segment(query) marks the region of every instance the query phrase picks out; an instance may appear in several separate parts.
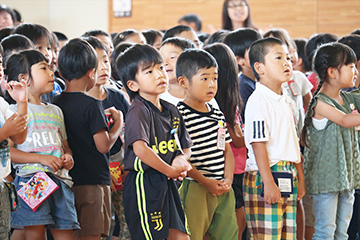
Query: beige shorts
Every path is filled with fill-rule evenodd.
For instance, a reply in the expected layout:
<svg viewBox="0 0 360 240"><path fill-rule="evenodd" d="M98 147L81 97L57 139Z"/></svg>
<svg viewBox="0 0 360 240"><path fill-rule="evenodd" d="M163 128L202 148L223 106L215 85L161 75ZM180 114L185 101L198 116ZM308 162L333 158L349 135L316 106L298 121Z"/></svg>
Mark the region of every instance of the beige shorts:
<svg viewBox="0 0 360 240"><path fill-rule="evenodd" d="M80 224L81 229L73 233L77 237L82 237L96 235L100 235L106 238L109 234L111 221L111 197L110 186L102 185L82 185L80 186L75 186L72 188L75 198L75 207L77 212L78 220Z"/></svg>

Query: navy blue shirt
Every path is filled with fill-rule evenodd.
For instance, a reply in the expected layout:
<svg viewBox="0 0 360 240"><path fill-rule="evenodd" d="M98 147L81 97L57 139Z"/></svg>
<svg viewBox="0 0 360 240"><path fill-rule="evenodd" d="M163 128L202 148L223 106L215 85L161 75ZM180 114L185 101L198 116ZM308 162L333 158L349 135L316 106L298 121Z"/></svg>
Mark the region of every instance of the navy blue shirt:
<svg viewBox="0 0 360 240"><path fill-rule="evenodd" d="M245 75L243 74L242 73L239 77L239 87L240 93L242 100L243 104L241 112L241 117L243 121L244 123L245 121L245 116L244 116L246 104L248 100L248 99L255 89L256 83L256 82Z"/></svg>

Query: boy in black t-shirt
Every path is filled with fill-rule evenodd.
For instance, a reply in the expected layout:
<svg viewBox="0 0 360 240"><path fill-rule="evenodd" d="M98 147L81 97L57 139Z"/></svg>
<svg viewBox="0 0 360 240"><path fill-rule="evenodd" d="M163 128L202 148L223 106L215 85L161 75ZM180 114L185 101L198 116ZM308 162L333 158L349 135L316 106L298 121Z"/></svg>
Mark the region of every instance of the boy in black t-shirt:
<svg viewBox="0 0 360 240"><path fill-rule="evenodd" d="M66 44L60 52L58 62L60 74L66 81L66 90L54 99L54 103L62 109L64 116L69 145L73 153L74 162L74 166L70 173L74 182L73 190L75 198L75 205L77 212L81 230L74 232L76 239L87 238L98 239L102 236L107 236L110 228L110 178L108 152L115 142L120 134L121 126L121 117L120 112L114 109L110 109L114 124L110 131L107 127L104 110L101 101L87 95L84 93L93 87L95 83L95 69L97 68L98 60L95 50L86 42L80 39L73 39Z"/></svg>
<svg viewBox="0 0 360 240"><path fill-rule="evenodd" d="M158 51L151 46L135 44L117 58L116 63L118 74L133 102L126 116L125 141L125 155L124 159L125 169L130 171L125 180L123 198L126 218L132 239L189 239L185 217L178 192L173 178L181 179L186 176L187 171L191 170L191 166L187 161L191 154L190 148L191 140L185 128L183 120L176 107L166 101L160 100L159 95L167 89L167 76L163 66L163 61Z"/></svg>

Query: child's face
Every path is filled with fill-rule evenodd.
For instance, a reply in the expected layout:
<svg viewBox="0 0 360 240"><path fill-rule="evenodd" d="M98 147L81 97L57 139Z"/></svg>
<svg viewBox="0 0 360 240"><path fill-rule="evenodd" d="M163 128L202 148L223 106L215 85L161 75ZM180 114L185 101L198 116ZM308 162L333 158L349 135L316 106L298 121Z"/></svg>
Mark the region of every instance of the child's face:
<svg viewBox="0 0 360 240"><path fill-rule="evenodd" d="M40 96L45 93L48 93L52 91L54 87L54 74L50 69L48 63L45 61L43 61L38 63L31 66L31 72L32 78L30 81L29 93L36 96Z"/></svg>
<svg viewBox="0 0 360 240"><path fill-rule="evenodd" d="M269 47L268 52L264 58L264 63L259 63L260 67L260 78L272 83L277 83L281 84L285 82L289 81L292 75L292 64L291 64L289 51L285 45L276 44Z"/></svg>
<svg viewBox="0 0 360 240"><path fill-rule="evenodd" d="M349 88L354 87L356 81L359 73L356 67L355 63L351 63L347 65L344 64L340 69L339 74L339 80L342 88Z"/></svg>
<svg viewBox="0 0 360 240"><path fill-rule="evenodd" d="M51 63L52 59L51 45L47 38L46 37L42 37L39 42L38 41L35 45L35 49L42 53L45 56L49 63Z"/></svg>
<svg viewBox="0 0 360 240"><path fill-rule="evenodd" d="M228 9L228 14L231 21L233 22L240 23L244 23L248 17L249 11L248 7L245 1L239 0L231 0L233 1L229 1L227 11Z"/></svg>
<svg viewBox="0 0 360 240"><path fill-rule="evenodd" d="M95 48L98 58L99 61L96 73L96 85L103 85L107 82L111 75L111 69L108 54L107 56L107 52L102 49Z"/></svg>
<svg viewBox="0 0 360 240"><path fill-rule="evenodd" d="M114 48L113 44L110 38L104 35L99 35L97 36L96 36L99 40L107 46L108 50L108 56L111 56L112 52L113 52Z"/></svg>
<svg viewBox="0 0 360 240"><path fill-rule="evenodd" d="M161 42L162 44L162 38L163 37L157 36L153 44L153 47L157 49L158 50L160 50Z"/></svg>
<svg viewBox="0 0 360 240"><path fill-rule="evenodd" d="M1 13L0 11L0 29L2 29L8 27L14 27L14 23L12 18L11 15L7 12L6 11L2 11Z"/></svg>
<svg viewBox="0 0 360 240"><path fill-rule="evenodd" d="M160 53L162 56L164 60L165 69L169 80L169 84L175 84L177 83L176 72L176 62L178 57L183 51L182 49L172 44L164 44L160 49Z"/></svg>
<svg viewBox="0 0 360 240"><path fill-rule="evenodd" d="M199 39L195 32L191 30L192 31L184 31L182 32L178 35L176 36L181 37L187 39L195 43L196 47L200 49L202 48L202 43Z"/></svg>
<svg viewBox="0 0 360 240"><path fill-rule="evenodd" d="M185 80L186 89L187 93L186 92L187 97L199 102L208 102L215 97L217 90L217 84L218 72L216 67L211 67L207 69L205 68L200 69L192 78L191 81Z"/></svg>
<svg viewBox="0 0 360 240"><path fill-rule="evenodd" d="M57 62L59 51L59 47L55 46L54 45L51 49L52 56L52 60L50 64L50 68L54 73L57 69Z"/></svg>
<svg viewBox="0 0 360 240"><path fill-rule="evenodd" d="M167 77L163 63L147 66L140 66L137 73L135 77L137 81L133 81L135 87L132 91L138 91L141 96L148 100L152 99L160 94L165 92L168 84Z"/></svg>

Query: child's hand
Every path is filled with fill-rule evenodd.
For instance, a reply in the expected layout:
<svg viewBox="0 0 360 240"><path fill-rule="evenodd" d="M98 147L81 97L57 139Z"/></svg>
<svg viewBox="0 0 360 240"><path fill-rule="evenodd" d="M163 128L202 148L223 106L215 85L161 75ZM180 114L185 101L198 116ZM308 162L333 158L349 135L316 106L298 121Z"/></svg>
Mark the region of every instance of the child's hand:
<svg viewBox="0 0 360 240"><path fill-rule="evenodd" d="M117 181L115 177L116 176L114 176L110 174L111 180L110 184L111 183L110 187L112 192L116 192L117 190L115 184L116 186Z"/></svg>
<svg viewBox="0 0 360 240"><path fill-rule="evenodd" d="M111 116L115 123L116 122L120 122L120 126L122 126L123 122L123 115L121 111L117 110L113 107L107 109L105 110L109 110L111 114Z"/></svg>
<svg viewBox="0 0 360 240"><path fill-rule="evenodd" d="M221 181L213 179L211 179L207 178L205 186L210 192L213 196L219 196L224 193L224 189L222 185L221 186Z"/></svg>
<svg viewBox="0 0 360 240"><path fill-rule="evenodd" d="M274 183L276 182L271 182L273 183L265 184L264 185L264 202L270 204L277 203L281 198L281 194L280 190L276 184Z"/></svg>
<svg viewBox="0 0 360 240"><path fill-rule="evenodd" d="M20 82L12 81L6 84L6 89L10 95L17 103L22 102L26 102L28 101L27 96L27 85L25 80L21 80Z"/></svg>
<svg viewBox="0 0 360 240"><path fill-rule="evenodd" d="M9 136L13 136L25 131L28 124L28 120L27 116L19 116L19 114L18 113L14 113L11 117L6 120L4 124L1 128L2 130L6 131L5 135L9 137Z"/></svg>
<svg viewBox="0 0 360 240"><path fill-rule="evenodd" d="M40 155L39 153L40 163L45 166L49 166L54 172L57 172L63 165L63 160L55 156L49 155Z"/></svg>
<svg viewBox="0 0 360 240"><path fill-rule="evenodd" d="M185 156L181 154L174 158L174 159L171 165L172 166L178 169L182 169L184 171L180 172L180 176L176 177L176 178L181 181L186 177L188 170L189 172L192 168L191 164L188 162Z"/></svg>
<svg viewBox="0 0 360 240"><path fill-rule="evenodd" d="M298 178L298 190L297 201L299 201L305 194L305 186L304 179L302 179Z"/></svg>
<svg viewBox="0 0 360 240"><path fill-rule="evenodd" d="M67 153L66 153L62 155L61 158L63 165L63 167L67 170L71 170L73 168L74 164L73 158L71 154Z"/></svg>
<svg viewBox="0 0 360 240"><path fill-rule="evenodd" d="M220 181L220 185L223 189L223 193L227 193L231 188L232 183L231 180L230 180L226 178L227 179L224 179Z"/></svg>

